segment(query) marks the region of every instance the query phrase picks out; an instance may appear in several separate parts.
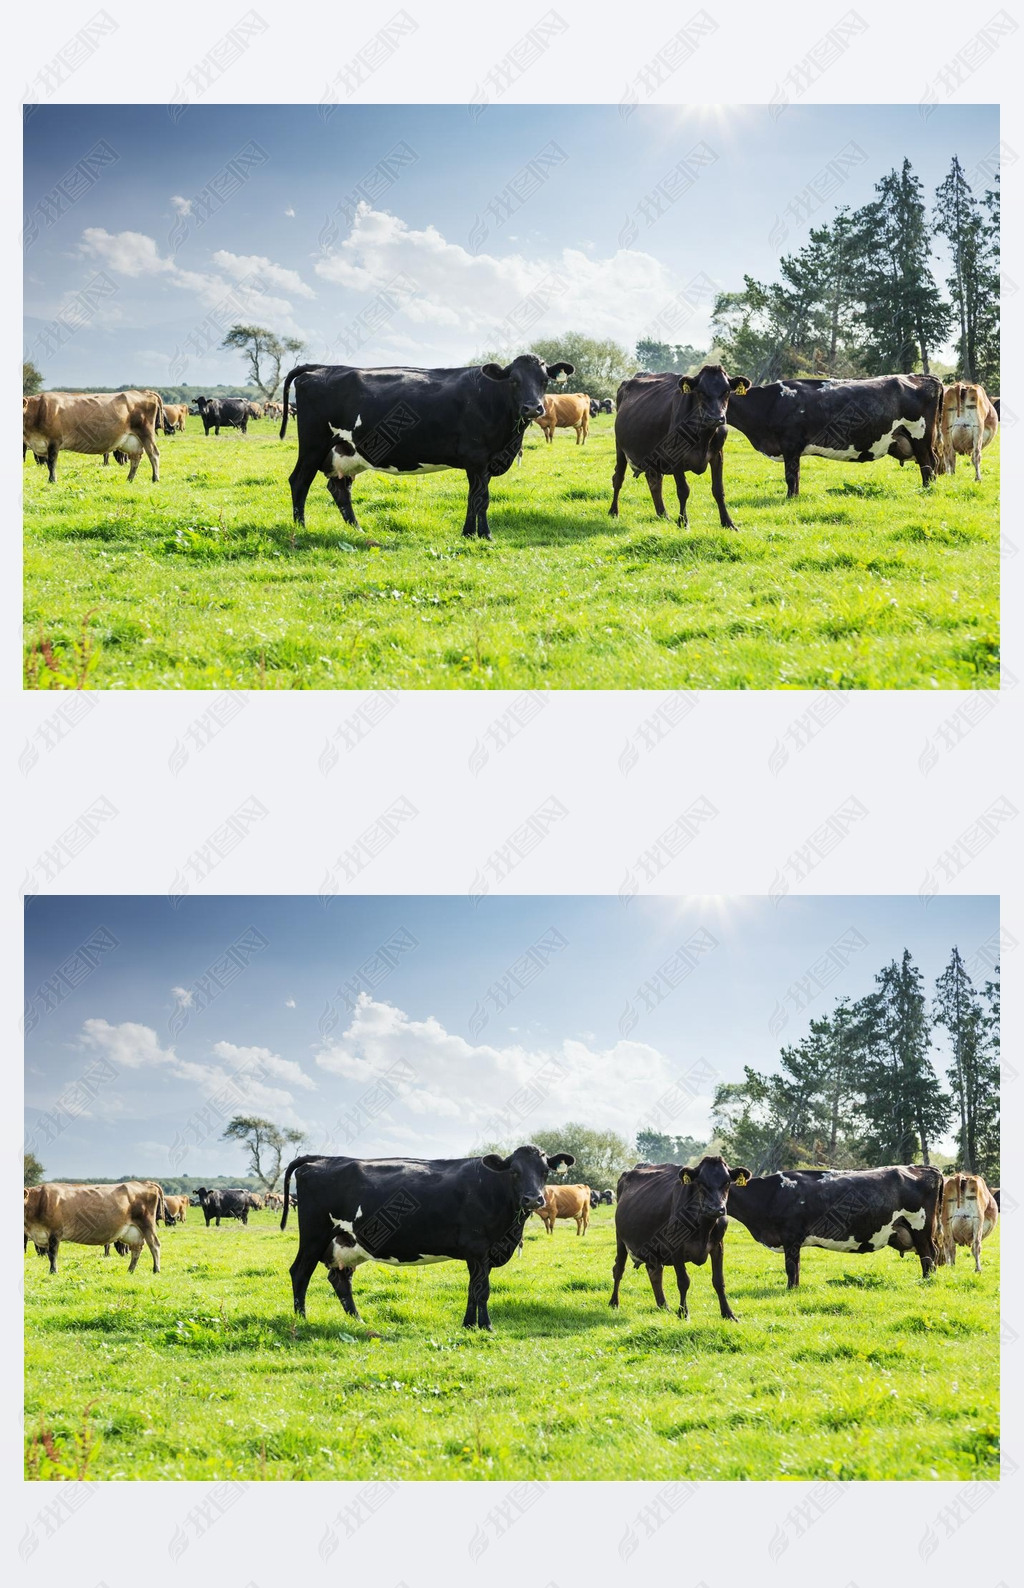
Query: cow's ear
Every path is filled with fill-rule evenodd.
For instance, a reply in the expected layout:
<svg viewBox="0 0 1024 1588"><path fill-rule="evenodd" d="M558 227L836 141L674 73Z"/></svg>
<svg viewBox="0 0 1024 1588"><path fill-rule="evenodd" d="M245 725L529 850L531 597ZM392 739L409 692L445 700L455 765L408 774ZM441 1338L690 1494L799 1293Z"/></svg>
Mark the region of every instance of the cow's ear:
<svg viewBox="0 0 1024 1588"><path fill-rule="evenodd" d="M735 1167L729 1170L730 1179L736 1186L741 1187L746 1186L752 1177L751 1171L744 1167Z"/></svg>
<svg viewBox="0 0 1024 1588"><path fill-rule="evenodd" d="M549 379L560 374L567 376L572 375L575 371L575 366L567 362L556 362L546 366Z"/></svg>
<svg viewBox="0 0 1024 1588"><path fill-rule="evenodd" d="M752 383L748 377L735 377L730 379L729 384L732 391L737 395L741 396L746 395L749 390Z"/></svg>
<svg viewBox="0 0 1024 1588"><path fill-rule="evenodd" d="M571 1167L576 1161L574 1155L562 1152L553 1155L549 1155L547 1160L549 1168L557 1168L562 1165L566 1167Z"/></svg>
<svg viewBox="0 0 1024 1588"><path fill-rule="evenodd" d="M680 1170L679 1179L684 1184L689 1184L693 1182L695 1170L685 1167Z"/></svg>
<svg viewBox="0 0 1024 1588"><path fill-rule="evenodd" d="M690 394L694 388L694 383L691 377L683 376L679 382L679 390L684 393Z"/></svg>
<svg viewBox="0 0 1024 1588"><path fill-rule="evenodd" d="M502 1158L496 1154L490 1153L483 1156L480 1161L485 1167L494 1172L507 1172L511 1164L511 1158Z"/></svg>
<svg viewBox="0 0 1024 1588"><path fill-rule="evenodd" d="M492 362L481 367L481 373L488 378L497 381L507 380L509 378L511 366L504 367Z"/></svg>

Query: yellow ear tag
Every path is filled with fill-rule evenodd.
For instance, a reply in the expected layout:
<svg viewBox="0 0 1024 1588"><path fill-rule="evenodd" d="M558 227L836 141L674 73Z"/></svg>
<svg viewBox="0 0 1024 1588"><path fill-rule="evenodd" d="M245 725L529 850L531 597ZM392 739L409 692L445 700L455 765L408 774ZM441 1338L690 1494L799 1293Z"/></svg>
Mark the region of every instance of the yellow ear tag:
<svg viewBox="0 0 1024 1588"><path fill-rule="evenodd" d="M735 1182L736 1186L741 1187L741 1188L747 1185L749 1177L745 1175L741 1176L738 1176Z"/></svg>

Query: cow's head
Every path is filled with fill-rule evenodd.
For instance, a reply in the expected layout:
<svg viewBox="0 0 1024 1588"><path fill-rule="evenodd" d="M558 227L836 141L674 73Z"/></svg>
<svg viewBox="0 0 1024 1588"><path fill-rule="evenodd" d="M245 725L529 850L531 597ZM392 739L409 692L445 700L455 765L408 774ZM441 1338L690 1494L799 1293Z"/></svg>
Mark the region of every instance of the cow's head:
<svg viewBox="0 0 1024 1588"><path fill-rule="evenodd" d="M742 1187L751 1179L751 1173L748 1169L740 1167L730 1169L721 1156L704 1156L694 1168L686 1167L680 1169L679 1178L682 1184L692 1188L700 1214L709 1219L726 1217L728 1194L733 1184Z"/></svg>
<svg viewBox="0 0 1024 1588"><path fill-rule="evenodd" d="M722 366L704 365L695 376L682 376L679 382L679 391L694 398L694 409L701 428L725 428L728 402L733 395L744 396L751 386L750 378L741 376L730 378Z"/></svg>
<svg viewBox="0 0 1024 1588"><path fill-rule="evenodd" d="M485 1168L497 1174L509 1176L511 1189L520 1209L526 1213L534 1212L545 1204L544 1191L548 1173L561 1166L570 1167L576 1162L574 1156L567 1153L559 1153L548 1156L538 1147L532 1144L519 1147L505 1159L496 1154L487 1154L480 1160Z"/></svg>
<svg viewBox="0 0 1024 1588"><path fill-rule="evenodd" d="M517 406L521 421L526 424L544 415L544 395L547 384L559 374L572 375L575 366L566 362L547 364L533 354L524 354L517 357L506 367L491 363L482 366L481 372L486 378L498 382L508 382L510 394Z"/></svg>

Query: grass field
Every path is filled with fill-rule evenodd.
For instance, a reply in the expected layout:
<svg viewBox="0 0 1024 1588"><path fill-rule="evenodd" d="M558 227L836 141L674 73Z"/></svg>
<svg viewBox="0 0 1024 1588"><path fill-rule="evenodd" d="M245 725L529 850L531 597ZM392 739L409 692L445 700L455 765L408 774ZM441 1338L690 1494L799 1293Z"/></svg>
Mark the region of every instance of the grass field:
<svg viewBox="0 0 1024 1588"><path fill-rule="evenodd" d="M786 1294L782 1258L761 1248L734 1222L726 1240L726 1286L739 1323L720 1321L708 1267L691 1269L690 1322L656 1311L645 1272L628 1268L618 1315L608 1310L615 1212L602 1207L582 1240L564 1223L551 1238L531 1219L523 1256L492 1275L493 1335L461 1329L467 1270L457 1262L402 1273L367 1264L354 1277L360 1311L381 1338L345 1317L321 1268L310 1286L307 1321L293 1324L288 1269L298 1242L270 1213L208 1231L197 1216L162 1235L163 1272L154 1277L145 1252L135 1275L98 1249L63 1246L56 1279L30 1249L26 1260L28 1473L38 1477L76 1476L100 1479L516 1479L550 1477L613 1479L970 1479L998 1477L999 1231L985 1243L980 1277L966 1255L925 1284L916 1258L804 1251L800 1292Z"/></svg>
<svg viewBox="0 0 1024 1588"><path fill-rule="evenodd" d="M965 688L998 686L998 441L985 452L981 486L964 464L925 493L917 469L888 460L860 466L805 459L800 499L787 505L781 466L755 453L735 431L726 448L726 491L738 533L720 530L707 475L692 479L689 531L656 519L644 479L626 481L619 521L607 518L614 455L612 418L601 416L583 449L564 431L549 448L535 426L528 435L524 463L493 484L491 544L462 539L466 476L454 471L402 481L377 474L358 479L354 494L363 532L348 530L319 477L308 499L307 526L291 545L289 477L297 449L268 423L206 439L193 418L188 434L161 440L162 481L152 487L144 459L134 486L95 458L61 454L58 485L48 488L45 469L25 465L27 645L46 648L52 664L30 666L29 683L76 677L72 648L87 614L93 657L87 683L94 688Z"/></svg>

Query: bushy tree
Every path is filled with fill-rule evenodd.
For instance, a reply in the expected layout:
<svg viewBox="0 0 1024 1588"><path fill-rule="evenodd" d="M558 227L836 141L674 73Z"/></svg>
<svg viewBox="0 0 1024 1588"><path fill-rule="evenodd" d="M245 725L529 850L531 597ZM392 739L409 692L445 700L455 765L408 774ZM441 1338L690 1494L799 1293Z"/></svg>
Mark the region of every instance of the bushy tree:
<svg viewBox="0 0 1024 1588"><path fill-rule="evenodd" d="M912 1163L919 1153L924 1164L930 1162L930 1143L945 1131L950 1115L950 1103L929 1060L930 1030L921 975L907 949L899 961L893 961L876 975L876 990L858 1006L864 1030L863 1098L861 1108L864 1122L862 1140L871 1162Z"/></svg>
<svg viewBox="0 0 1024 1588"><path fill-rule="evenodd" d="M238 1141L247 1149L251 1174L269 1191L274 1190L280 1178L282 1157L286 1146L298 1146L304 1139L304 1132L293 1128L281 1129L269 1120L256 1116L234 1116L223 1133L221 1139Z"/></svg>
<svg viewBox="0 0 1024 1588"><path fill-rule="evenodd" d="M675 1136L658 1132L651 1129L638 1130L636 1137L636 1153L638 1159L650 1162L669 1162L684 1165L695 1165L706 1151L707 1143L691 1135Z"/></svg>
<svg viewBox="0 0 1024 1588"><path fill-rule="evenodd" d="M287 353L291 356L292 363L305 346L302 340L294 337L280 337L272 331L262 326L236 324L231 327L221 344L222 348L240 351L247 362L252 382L266 402L274 399L281 384L281 367Z"/></svg>
<svg viewBox="0 0 1024 1588"><path fill-rule="evenodd" d="M36 1186L44 1181L44 1169L42 1163L34 1153L27 1151L24 1155L24 1179L23 1183L25 1187Z"/></svg>
<svg viewBox="0 0 1024 1588"><path fill-rule="evenodd" d="M506 1156L519 1146L531 1141L549 1155L559 1152L571 1153L576 1161L572 1167L555 1171L550 1178L553 1183L586 1184L596 1189L614 1188L620 1174L637 1160L629 1142L613 1131L596 1129L576 1121L570 1121L557 1128L545 1128L522 1134L513 1139L486 1143L473 1148L473 1156L493 1152Z"/></svg>
<svg viewBox="0 0 1024 1588"><path fill-rule="evenodd" d="M636 361L643 372L675 372L681 374L695 373L707 360L707 353L689 344L669 344L649 338L643 338L637 341L635 352Z"/></svg>
<svg viewBox="0 0 1024 1588"><path fill-rule="evenodd" d="M28 396L38 394L43 389L43 375L31 361L24 361L23 366L23 395Z"/></svg>
<svg viewBox="0 0 1024 1588"><path fill-rule="evenodd" d="M957 1124L957 1165L968 1172L988 1174L993 1156L998 1166L999 1090L998 1057L998 981L986 985L995 991L988 996L988 1018L958 950L954 947L949 962L936 982L934 1018L946 1030L950 1048L950 1064L947 1072Z"/></svg>

